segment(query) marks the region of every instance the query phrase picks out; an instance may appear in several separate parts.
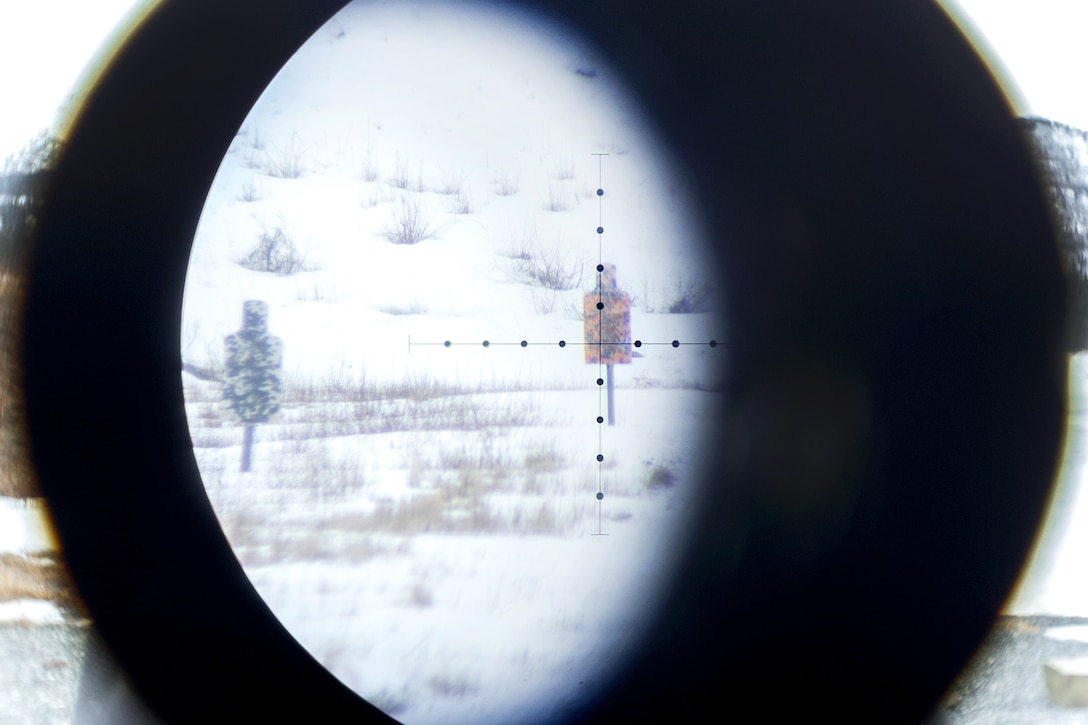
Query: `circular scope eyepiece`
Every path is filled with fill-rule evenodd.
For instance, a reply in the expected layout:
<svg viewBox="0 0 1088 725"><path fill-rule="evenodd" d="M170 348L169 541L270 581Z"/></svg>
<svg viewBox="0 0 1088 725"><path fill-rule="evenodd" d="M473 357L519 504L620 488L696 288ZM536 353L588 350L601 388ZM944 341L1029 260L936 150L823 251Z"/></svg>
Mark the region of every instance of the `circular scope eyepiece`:
<svg viewBox="0 0 1088 725"><path fill-rule="evenodd" d="M556 2L519 3L586 40L621 80L681 169L709 239L705 272L714 280L727 332L691 345L670 326L697 302L670 289L646 290L658 312L645 314L630 365L668 365L686 355L718 355L729 373L719 387L679 386L676 401L646 414L682 426L687 396L712 395L713 422L687 519L660 580L640 594L655 613L618 663L606 663L574 704L551 711L554 721L687 720L725 703L741 712L774 704L776 714L915 722L925 718L982 639L1014 584L1046 505L1062 433L1065 382L1061 344L1063 291L1049 216L1027 148L985 66L938 7L915 3L687 3ZM74 118L27 266L27 294L21 313L28 428L35 465L74 576L102 636L148 704L167 721L188 722L218 711L227 720L391 721L397 698L368 702L313 657L260 597L208 500L188 426L179 341L187 272L209 188L250 110L293 53L346 4L341 0L185 2L166 0L128 36ZM539 215L580 214L587 246L635 244L615 217L605 238L597 204L617 204L623 184L610 177L605 197L596 178L572 191L562 163L540 189ZM645 496L613 519L660 516L656 506L677 483L667 460L640 459ZM579 357L614 340L582 345L580 298L537 348L544 355ZM488 348L440 328L430 339L442 354L512 355L490 332ZM587 441L608 434L595 381L603 361L586 365L593 406L569 417L589 421ZM472 517L470 487L493 484L468 472L440 489ZM577 496L586 506L614 506L622 497L590 476ZM436 673L431 687L471 700L472 684ZM407 185L376 203L404 209L417 182L408 167ZM596 67L578 65L567 74L571 84L599 81ZM633 374L615 392L662 392ZM563 456L543 449L533 461L542 476ZM364 338L387 318L368 314L352 330ZM617 456L594 452L601 481ZM279 415L271 382L266 406L252 416ZM614 534L595 541L614 551L628 544ZM408 253L448 254L439 244L411 247ZM420 390L397 405L428 405ZM410 306L381 314L419 314ZM321 153L337 155L334 138Z"/></svg>

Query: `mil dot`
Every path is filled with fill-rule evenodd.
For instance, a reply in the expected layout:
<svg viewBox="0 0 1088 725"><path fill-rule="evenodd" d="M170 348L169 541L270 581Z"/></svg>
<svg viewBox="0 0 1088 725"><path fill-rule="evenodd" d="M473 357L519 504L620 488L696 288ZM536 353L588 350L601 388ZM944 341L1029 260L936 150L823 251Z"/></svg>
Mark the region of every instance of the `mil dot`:
<svg viewBox="0 0 1088 725"><path fill-rule="evenodd" d="M603 492L598 492L596 495L597 500L599 501L603 500L604 496Z"/></svg>
<svg viewBox="0 0 1088 725"><path fill-rule="evenodd" d="M640 348L642 345L642 341L640 340L635 340L633 344L636 348Z"/></svg>
<svg viewBox="0 0 1088 725"><path fill-rule="evenodd" d="M604 380L602 378L598 378L596 382L597 382L598 386L600 386L604 384Z"/></svg>
<svg viewBox="0 0 1088 725"><path fill-rule="evenodd" d="M678 348L680 344L681 343L677 340L673 340L672 342L672 346L675 348Z"/></svg>
<svg viewBox="0 0 1088 725"><path fill-rule="evenodd" d="M520 344L523 348L527 347L528 343L526 340L522 340Z"/></svg>
<svg viewBox="0 0 1088 725"><path fill-rule="evenodd" d="M604 267L603 264L598 264L596 268L597 272L602 272L604 271Z"/></svg>
<svg viewBox="0 0 1088 725"><path fill-rule="evenodd" d="M452 344L450 340L446 340L443 344L445 347L449 348L451 345Z"/></svg>
<svg viewBox="0 0 1088 725"><path fill-rule="evenodd" d="M598 310L602 310L604 307L604 306L603 302L598 302L597 304L596 302L596 307Z"/></svg>
<svg viewBox="0 0 1088 725"><path fill-rule="evenodd" d="M560 348L561 347L562 348L566 346L566 342L564 340L560 340L558 344Z"/></svg>
<svg viewBox="0 0 1088 725"><path fill-rule="evenodd" d="M599 235L604 233L604 229L603 226L598 226L596 231Z"/></svg>
<svg viewBox="0 0 1088 725"><path fill-rule="evenodd" d="M484 340L482 344L484 348L489 347L490 344L488 340Z"/></svg>
<svg viewBox="0 0 1088 725"><path fill-rule="evenodd" d="M598 454L596 458L597 461L599 462L603 462L604 458L605 457L601 454Z"/></svg>
<svg viewBox="0 0 1088 725"><path fill-rule="evenodd" d="M596 419L596 421L600 424L604 422L604 418L602 416L598 416Z"/></svg>
<svg viewBox="0 0 1088 725"><path fill-rule="evenodd" d="M717 345L717 341L713 339L709 341L709 346L714 349Z"/></svg>
<svg viewBox="0 0 1088 725"><path fill-rule="evenodd" d="M598 196L602 196L604 195L604 191L602 188L598 188L596 192L596 193Z"/></svg>

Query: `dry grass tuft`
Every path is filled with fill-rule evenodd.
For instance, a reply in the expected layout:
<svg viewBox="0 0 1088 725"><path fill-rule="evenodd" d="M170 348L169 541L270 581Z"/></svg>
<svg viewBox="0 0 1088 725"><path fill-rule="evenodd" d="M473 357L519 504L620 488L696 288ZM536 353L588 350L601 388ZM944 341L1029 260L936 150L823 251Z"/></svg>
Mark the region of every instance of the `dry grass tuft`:
<svg viewBox="0 0 1088 725"><path fill-rule="evenodd" d="M68 570L62 560L50 557L30 557L12 553L2 553L0 557L0 601L13 601L23 599L31 599L49 601L70 611L86 615L85 607Z"/></svg>

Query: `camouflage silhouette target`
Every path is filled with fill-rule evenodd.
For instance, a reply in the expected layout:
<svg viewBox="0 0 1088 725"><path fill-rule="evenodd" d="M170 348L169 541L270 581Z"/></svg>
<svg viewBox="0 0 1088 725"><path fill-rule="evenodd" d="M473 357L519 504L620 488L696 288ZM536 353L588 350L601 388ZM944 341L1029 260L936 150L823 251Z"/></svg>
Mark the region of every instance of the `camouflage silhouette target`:
<svg viewBox="0 0 1088 725"><path fill-rule="evenodd" d="M280 408L282 399L282 340L268 333L268 304L262 301L250 300L243 303L243 328L225 338L226 370L224 385L224 399L227 416L245 424L245 438L242 455L242 471L248 471L250 467L254 425L267 422Z"/></svg>
<svg viewBox="0 0 1088 725"><path fill-rule="evenodd" d="M612 264L602 264L597 288L584 296L585 360L587 364L628 364L632 362L630 296L616 287L616 267Z"/></svg>

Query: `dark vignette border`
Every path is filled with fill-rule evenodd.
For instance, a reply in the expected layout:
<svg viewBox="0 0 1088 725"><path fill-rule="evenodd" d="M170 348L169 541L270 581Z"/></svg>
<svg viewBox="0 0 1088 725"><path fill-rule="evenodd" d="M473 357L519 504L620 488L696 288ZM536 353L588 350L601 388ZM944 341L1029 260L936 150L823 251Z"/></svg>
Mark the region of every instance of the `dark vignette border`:
<svg viewBox="0 0 1088 725"><path fill-rule="evenodd" d="M1063 425L1065 370L1060 346L1063 297L1053 235L1026 149L989 74L937 7L911 1L630 3L527 0L596 42L622 72L693 177L713 236L734 341L719 449L708 467L706 502L653 634L612 689L596 695L572 721L678 721L704 713L826 714L846 720L917 721L927 713L986 633L1016 578L1050 492ZM184 277L195 226L212 177L241 120L280 65L344 0L177 0L163 3L126 42L84 107L60 164L29 268L24 355L29 427L34 455L72 570L103 635L149 702L172 722L273 720L369 721L383 718L319 667L275 621L241 572L207 503L190 446L182 402L178 335ZM781 467L820 424L839 430L854 408L863 412L829 480L810 469Z"/></svg>

